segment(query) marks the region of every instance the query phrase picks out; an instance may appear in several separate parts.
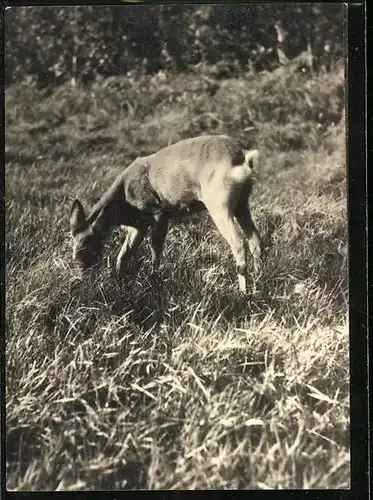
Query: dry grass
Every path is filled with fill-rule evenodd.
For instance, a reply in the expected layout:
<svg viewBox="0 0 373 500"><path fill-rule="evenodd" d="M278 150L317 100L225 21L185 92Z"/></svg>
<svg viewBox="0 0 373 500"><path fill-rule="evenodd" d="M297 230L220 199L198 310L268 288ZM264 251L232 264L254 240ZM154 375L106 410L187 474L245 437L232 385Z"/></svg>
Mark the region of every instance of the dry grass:
<svg viewBox="0 0 373 500"><path fill-rule="evenodd" d="M210 87L199 88L195 102L185 96L200 81L194 75L170 82L150 82L147 96L142 90L122 102L112 79L93 91L64 87L47 96L36 96L35 91L14 87L7 92L6 164L7 331L6 344L7 404L7 488L13 490L151 489L348 488L350 483L349 452L349 393L346 202L344 132L341 125L318 124L310 110L315 106L339 109L335 85L326 74L302 84L302 76L279 73L245 86L245 79L218 83L214 99ZM256 298L243 298L237 291L233 257L206 215L173 225L167 238L158 286L149 280L150 260L146 242L130 266L125 282L116 281L110 266L120 245L120 233L113 234L102 269L81 281L75 276L67 230L71 200L77 195L90 204L104 191L114 173L139 153L151 152L166 143L210 127L242 137L250 117L256 125L256 140L262 150L261 178L253 193L253 212L267 247ZM288 121L273 110L292 105ZM166 101L167 88L174 97L174 102ZM255 103L249 117L250 99Z"/></svg>

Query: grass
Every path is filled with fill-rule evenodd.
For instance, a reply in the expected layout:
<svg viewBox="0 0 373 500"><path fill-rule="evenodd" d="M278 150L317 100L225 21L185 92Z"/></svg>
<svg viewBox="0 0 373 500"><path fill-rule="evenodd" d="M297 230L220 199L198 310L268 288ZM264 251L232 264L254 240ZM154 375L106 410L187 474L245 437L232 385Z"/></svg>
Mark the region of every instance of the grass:
<svg viewBox="0 0 373 500"><path fill-rule="evenodd" d="M9 490L184 489L348 488L350 484L349 430L349 376L346 196L344 128L335 118L341 110L338 90L343 83L343 72L310 78L282 67L274 73L264 73L246 85L250 75L226 81L204 81L197 75L147 77L135 90L129 78L109 79L90 89L65 86L42 95L34 89L14 86L6 90L6 331L7 485ZM102 269L80 281L72 264L67 221L73 197L79 196L85 204L92 204L110 183L116 172L139 154L146 154L180 138L208 132L226 132L259 146L263 158L252 201L253 213L266 245L262 274L257 284L258 294L253 298L238 294L233 257L207 216L190 218L172 226L168 235L157 285L150 278L150 256L146 241L129 265L125 281L115 279L112 266L121 242L117 231L108 243Z"/></svg>

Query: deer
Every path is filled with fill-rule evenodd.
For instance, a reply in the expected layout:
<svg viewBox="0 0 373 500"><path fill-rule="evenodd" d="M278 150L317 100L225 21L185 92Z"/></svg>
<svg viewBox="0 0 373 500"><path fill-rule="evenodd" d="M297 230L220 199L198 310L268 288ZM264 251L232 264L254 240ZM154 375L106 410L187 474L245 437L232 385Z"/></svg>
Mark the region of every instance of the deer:
<svg viewBox="0 0 373 500"><path fill-rule="evenodd" d="M80 201L76 198L72 205L70 217L70 231L73 242L73 257L82 271L97 265L102 254L104 240L115 227L125 227L124 241L116 261L116 272L122 276L124 264L134 253L150 230L151 259L153 272L157 273L170 220L178 215L193 214L207 210L218 230L229 245L235 260L239 291L247 293L247 262L246 241L253 258L254 277L258 274L260 268L261 246L260 234L252 219L249 202L256 171L254 165L259 157L259 150L244 150L239 142L226 135L207 135L181 140L147 156L139 157L121 171L112 184L95 205L87 216Z"/></svg>

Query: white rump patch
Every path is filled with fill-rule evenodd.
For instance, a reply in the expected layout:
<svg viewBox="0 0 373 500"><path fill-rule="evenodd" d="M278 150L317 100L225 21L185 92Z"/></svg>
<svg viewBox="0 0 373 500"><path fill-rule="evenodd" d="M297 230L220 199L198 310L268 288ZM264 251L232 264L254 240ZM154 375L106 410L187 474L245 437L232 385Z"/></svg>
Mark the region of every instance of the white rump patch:
<svg viewBox="0 0 373 500"><path fill-rule="evenodd" d="M251 151L243 150L244 154L245 160L242 165L238 165L230 169L230 177L239 183L244 182L256 175L257 166L259 155L259 150L249 150Z"/></svg>
<svg viewBox="0 0 373 500"><path fill-rule="evenodd" d="M256 150L252 150L245 152L245 162L253 169L255 169L257 165L258 160L260 155L259 150L255 149Z"/></svg>

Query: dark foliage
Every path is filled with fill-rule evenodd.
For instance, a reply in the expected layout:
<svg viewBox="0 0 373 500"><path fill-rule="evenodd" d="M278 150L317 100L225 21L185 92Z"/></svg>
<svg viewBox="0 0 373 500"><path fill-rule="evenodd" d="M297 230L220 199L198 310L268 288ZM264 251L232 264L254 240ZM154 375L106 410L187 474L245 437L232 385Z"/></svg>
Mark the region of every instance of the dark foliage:
<svg viewBox="0 0 373 500"><path fill-rule="evenodd" d="M5 22L6 66L6 84L25 81L43 87L69 81L73 83L88 83L98 78L124 74L135 69L144 72L155 72L161 69L179 72L202 64L214 67L215 77L224 78L235 75L239 71L251 69L255 71L272 69L287 60L298 56L302 53L308 54L308 61L312 70L331 69L334 61L343 55L342 25L344 17L342 5L258 4L254 5L238 4L234 5L181 5L46 7L22 7L7 9Z"/></svg>

